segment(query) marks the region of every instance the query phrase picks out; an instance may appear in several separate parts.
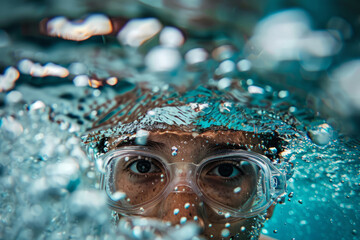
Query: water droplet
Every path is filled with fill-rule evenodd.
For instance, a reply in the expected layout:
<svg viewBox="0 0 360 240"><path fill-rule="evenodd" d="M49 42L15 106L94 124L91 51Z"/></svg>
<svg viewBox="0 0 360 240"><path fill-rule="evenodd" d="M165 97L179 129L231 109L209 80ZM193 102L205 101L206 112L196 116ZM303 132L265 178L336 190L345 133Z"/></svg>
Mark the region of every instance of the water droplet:
<svg viewBox="0 0 360 240"><path fill-rule="evenodd" d="M208 227L212 227L212 226L211 222L208 226Z"/></svg>
<svg viewBox="0 0 360 240"><path fill-rule="evenodd" d="M140 129L140 130L137 131L136 136L135 143L138 145L145 145L147 143L147 139L149 135L149 132L145 130Z"/></svg>
<svg viewBox="0 0 360 240"><path fill-rule="evenodd" d="M187 218L185 217L181 217L180 222L180 224L185 224L187 220Z"/></svg>
<svg viewBox="0 0 360 240"><path fill-rule="evenodd" d="M180 47L184 42L184 38L181 32L181 31L176 28L172 27L166 27L161 31L159 39L160 40L160 44L167 47Z"/></svg>
<svg viewBox="0 0 360 240"><path fill-rule="evenodd" d="M269 151L271 154L276 154L277 153L277 149L275 147L271 147L270 146Z"/></svg>
<svg viewBox="0 0 360 240"><path fill-rule="evenodd" d="M127 23L122 29L119 33L117 37L120 42L125 45L129 45L133 47L138 47L158 33L161 30L162 26L160 22L157 19L153 18L146 18L142 19L133 19L128 22Z"/></svg>
<svg viewBox="0 0 360 240"><path fill-rule="evenodd" d="M227 229L223 229L221 232L221 236L224 237L228 237L230 235L230 231Z"/></svg>
<svg viewBox="0 0 360 240"><path fill-rule="evenodd" d="M312 141L316 144L322 146L328 144L331 139L332 135L332 129L329 125L325 123L312 128L312 129L308 131L308 134Z"/></svg>
<svg viewBox="0 0 360 240"><path fill-rule="evenodd" d="M244 232L246 230L245 226L243 226L240 228L241 232Z"/></svg>
<svg viewBox="0 0 360 240"><path fill-rule="evenodd" d="M110 195L110 198L114 201L118 201L124 199L126 196L127 195L123 192L118 191Z"/></svg>
<svg viewBox="0 0 360 240"><path fill-rule="evenodd" d="M235 187L233 191L235 192L233 193L239 193L241 191L241 187L237 187L236 188Z"/></svg>
<svg viewBox="0 0 360 240"><path fill-rule="evenodd" d="M174 215L176 215L181 211L177 208L175 209L174 210Z"/></svg>
<svg viewBox="0 0 360 240"><path fill-rule="evenodd" d="M170 149L172 150L172 156L176 156L178 151L178 148L174 146Z"/></svg>
<svg viewBox="0 0 360 240"><path fill-rule="evenodd" d="M225 218L227 218L231 217L231 214L229 213L225 213Z"/></svg>
<svg viewBox="0 0 360 240"><path fill-rule="evenodd" d="M193 220L194 218L194 221L198 221L198 216L194 216Z"/></svg>
<svg viewBox="0 0 360 240"><path fill-rule="evenodd" d="M228 228L232 225L230 223L226 223L225 226L227 228Z"/></svg>
<svg viewBox="0 0 360 240"><path fill-rule="evenodd" d="M150 71L158 72L171 71L177 67L180 64L181 60L181 56L178 50L172 48L160 47L155 47L146 55L145 59L145 63L146 65Z"/></svg>
<svg viewBox="0 0 360 240"><path fill-rule="evenodd" d="M233 72L235 69L235 63L233 61L229 60L224 60L226 61L221 62L217 69L216 68L215 72L217 75L222 75Z"/></svg>
<svg viewBox="0 0 360 240"><path fill-rule="evenodd" d="M285 98L289 96L289 92L285 90L281 90L281 92L280 90L278 94L279 98Z"/></svg>
<svg viewBox="0 0 360 240"><path fill-rule="evenodd" d="M225 77L225 78L220 79L217 85L218 89L221 90L225 89L229 87L230 87L232 81L231 80L231 79Z"/></svg>
<svg viewBox="0 0 360 240"><path fill-rule="evenodd" d="M185 203L184 208L187 209L190 207L190 203Z"/></svg>
<svg viewBox="0 0 360 240"><path fill-rule="evenodd" d="M250 61L246 59L244 59L240 60L237 64L237 67L240 72L250 71L249 70L251 69L252 65Z"/></svg>
<svg viewBox="0 0 360 240"><path fill-rule="evenodd" d="M196 48L189 50L185 55L185 59L187 63L187 64L191 65L198 64L207 60L208 56L208 53L202 48Z"/></svg>

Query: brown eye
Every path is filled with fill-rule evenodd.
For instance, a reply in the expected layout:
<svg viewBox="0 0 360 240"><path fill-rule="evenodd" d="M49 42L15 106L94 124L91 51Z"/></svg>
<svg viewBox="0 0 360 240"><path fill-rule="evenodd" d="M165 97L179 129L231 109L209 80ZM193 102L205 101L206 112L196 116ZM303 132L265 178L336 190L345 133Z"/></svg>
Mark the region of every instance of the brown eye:
<svg viewBox="0 0 360 240"><path fill-rule="evenodd" d="M220 164L212 169L209 173L211 175L219 176L227 178L232 178L237 176L241 173L240 172L237 167L232 164L228 163L222 163L224 164Z"/></svg>
<svg viewBox="0 0 360 240"><path fill-rule="evenodd" d="M141 159L139 160L137 160L132 163L129 168L132 172L139 174L151 173L155 172L159 172L160 170L157 166L150 161L149 160Z"/></svg>

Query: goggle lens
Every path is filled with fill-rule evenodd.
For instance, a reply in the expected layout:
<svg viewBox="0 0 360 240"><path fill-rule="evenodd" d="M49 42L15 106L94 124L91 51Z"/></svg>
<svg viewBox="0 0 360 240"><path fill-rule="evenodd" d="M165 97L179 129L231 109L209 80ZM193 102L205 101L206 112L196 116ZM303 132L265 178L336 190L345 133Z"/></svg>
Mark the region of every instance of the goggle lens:
<svg viewBox="0 0 360 240"><path fill-rule="evenodd" d="M257 192L257 185L259 178L260 168L255 164L246 160L221 158L207 163L200 169L199 176L197 183L201 191L206 197L222 204L236 209L245 207L251 204L251 200Z"/></svg>
<svg viewBox="0 0 360 240"><path fill-rule="evenodd" d="M117 201L126 207L141 205L153 199L160 194L161 194L168 183L168 175L164 165L159 161L150 157L139 155L125 155L117 157L111 161L110 166L108 166L107 183L107 190L108 194L112 200Z"/></svg>

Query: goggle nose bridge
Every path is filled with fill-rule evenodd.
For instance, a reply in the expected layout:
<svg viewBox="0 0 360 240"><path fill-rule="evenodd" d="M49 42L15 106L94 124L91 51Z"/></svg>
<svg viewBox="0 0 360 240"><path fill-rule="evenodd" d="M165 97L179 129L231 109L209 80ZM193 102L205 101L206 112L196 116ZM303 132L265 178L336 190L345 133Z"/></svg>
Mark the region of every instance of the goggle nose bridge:
<svg viewBox="0 0 360 240"><path fill-rule="evenodd" d="M186 187L191 188L191 190L199 196L201 195L200 191L196 185L197 169L197 165L193 163L185 162L174 162L176 163L172 163L168 164L168 169L170 170L171 180L170 184L169 185L172 189L173 192L185 192L180 188L182 187Z"/></svg>

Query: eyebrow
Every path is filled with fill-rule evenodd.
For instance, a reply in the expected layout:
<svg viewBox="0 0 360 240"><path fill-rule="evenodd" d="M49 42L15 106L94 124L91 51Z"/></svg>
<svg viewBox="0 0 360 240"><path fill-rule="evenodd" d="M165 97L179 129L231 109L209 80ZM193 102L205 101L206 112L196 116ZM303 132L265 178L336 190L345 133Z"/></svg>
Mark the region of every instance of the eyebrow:
<svg viewBox="0 0 360 240"><path fill-rule="evenodd" d="M166 146L165 145L164 143L156 142L151 140L147 140L145 145L143 145L137 144L135 139L129 139L131 140L124 141L115 146L118 148L128 146L144 146L148 147L152 149L162 149Z"/></svg>
<svg viewBox="0 0 360 240"><path fill-rule="evenodd" d="M207 152L208 154L215 153L224 149L230 149L235 150L237 149L246 150L248 149L244 146L236 144L218 143L213 143L215 144L210 144L208 148L207 147Z"/></svg>

